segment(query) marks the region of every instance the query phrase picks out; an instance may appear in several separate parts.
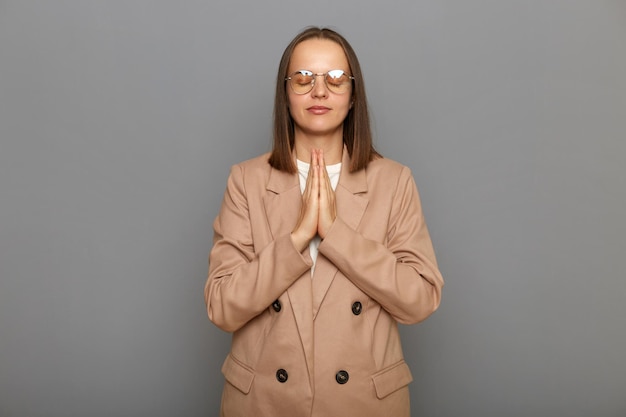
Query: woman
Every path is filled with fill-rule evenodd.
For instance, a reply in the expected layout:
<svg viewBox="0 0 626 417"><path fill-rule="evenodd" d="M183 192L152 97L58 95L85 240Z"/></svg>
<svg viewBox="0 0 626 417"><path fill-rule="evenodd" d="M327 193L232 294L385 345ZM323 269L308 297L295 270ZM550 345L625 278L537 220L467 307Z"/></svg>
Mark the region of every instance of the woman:
<svg viewBox="0 0 626 417"><path fill-rule="evenodd" d="M222 397L221 416L289 417L374 416L409 417L409 384L413 378L403 358L397 323L416 323L428 317L439 305L443 283L423 216L417 191L409 169L378 154L372 145L363 78L355 52L344 38L330 29L310 28L297 35L284 52L278 69L274 114L274 151L232 167L220 213L214 223L214 246L210 254L205 296L209 318L220 328L233 334L231 350L222 368L226 381Z"/></svg>

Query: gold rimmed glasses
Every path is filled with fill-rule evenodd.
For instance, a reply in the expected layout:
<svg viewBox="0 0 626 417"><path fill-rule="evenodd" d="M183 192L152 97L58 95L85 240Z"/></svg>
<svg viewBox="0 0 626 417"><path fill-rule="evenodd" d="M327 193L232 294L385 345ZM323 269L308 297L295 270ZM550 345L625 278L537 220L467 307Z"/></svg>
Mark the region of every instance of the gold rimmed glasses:
<svg viewBox="0 0 626 417"><path fill-rule="evenodd" d="M296 71L285 78L294 93L300 95L309 93L314 87L317 77L322 76L328 90L336 94L343 94L350 91L354 77L346 73L345 71L337 69L338 70L331 70L325 73L314 73L308 70L300 70Z"/></svg>

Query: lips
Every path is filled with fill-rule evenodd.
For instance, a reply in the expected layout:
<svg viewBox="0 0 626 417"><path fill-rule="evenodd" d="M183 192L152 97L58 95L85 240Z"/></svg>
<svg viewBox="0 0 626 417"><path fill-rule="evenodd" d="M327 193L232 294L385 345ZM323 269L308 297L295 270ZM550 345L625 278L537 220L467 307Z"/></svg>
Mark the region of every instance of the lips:
<svg viewBox="0 0 626 417"><path fill-rule="evenodd" d="M330 111L330 108L323 106L312 106L306 109L311 113L319 115L324 114Z"/></svg>

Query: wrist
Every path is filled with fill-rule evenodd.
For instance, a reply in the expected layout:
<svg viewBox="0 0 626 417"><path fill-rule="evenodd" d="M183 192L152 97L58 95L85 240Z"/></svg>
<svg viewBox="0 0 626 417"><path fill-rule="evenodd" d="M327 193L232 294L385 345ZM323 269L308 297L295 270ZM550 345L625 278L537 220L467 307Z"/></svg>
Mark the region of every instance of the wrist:
<svg viewBox="0 0 626 417"><path fill-rule="evenodd" d="M294 246L298 251L298 252L302 252L306 247L307 246L310 239L308 239L295 231L294 231L290 233L290 235L291 239Z"/></svg>

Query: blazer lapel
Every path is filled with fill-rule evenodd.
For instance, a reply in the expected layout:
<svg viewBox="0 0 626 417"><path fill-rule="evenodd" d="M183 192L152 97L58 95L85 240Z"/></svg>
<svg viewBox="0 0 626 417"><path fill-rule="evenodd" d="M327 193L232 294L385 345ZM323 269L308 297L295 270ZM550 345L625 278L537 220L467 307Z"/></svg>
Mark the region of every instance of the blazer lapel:
<svg viewBox="0 0 626 417"><path fill-rule="evenodd" d="M266 188L266 192L264 200L264 205L266 217L273 239L291 232L297 222L302 202L298 176L293 174L286 173L272 168L270 174Z"/></svg>
<svg viewBox="0 0 626 417"><path fill-rule="evenodd" d="M290 233L296 225L302 204L302 200L298 176L272 169L266 188L267 191L264 200L265 213L273 240ZM311 386L313 385L313 335L312 290L309 270L288 288L287 292L293 312L301 342L304 350ZM304 253L308 256L308 245Z"/></svg>
<svg viewBox="0 0 626 417"><path fill-rule="evenodd" d="M350 159L346 148L344 147L342 159L342 166L339 181L335 193L337 212L337 216L352 229L357 230L368 204L368 200L366 196L367 188L367 180L365 168L355 173L349 173L349 167ZM324 298L337 273L337 267L327 260L323 255L319 254L317 258L315 269L312 282L313 288L313 317L315 318L320 308Z"/></svg>

